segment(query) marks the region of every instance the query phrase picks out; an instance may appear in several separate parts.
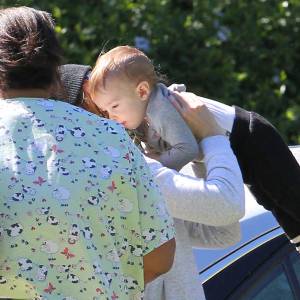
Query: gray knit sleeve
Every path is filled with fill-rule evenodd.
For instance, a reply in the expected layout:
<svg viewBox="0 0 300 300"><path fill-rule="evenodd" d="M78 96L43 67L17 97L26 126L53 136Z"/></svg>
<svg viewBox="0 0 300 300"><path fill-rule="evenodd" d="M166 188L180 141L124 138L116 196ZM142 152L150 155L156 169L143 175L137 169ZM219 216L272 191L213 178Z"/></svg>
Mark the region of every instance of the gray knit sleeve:
<svg viewBox="0 0 300 300"><path fill-rule="evenodd" d="M199 153L199 148L196 139L188 126L169 100L162 95L160 89L158 89L157 93L149 103L147 110L147 116L149 120L150 126L162 139L170 145L170 149L161 153L158 159L164 166L177 170L179 170L185 165L197 157Z"/></svg>
<svg viewBox="0 0 300 300"><path fill-rule="evenodd" d="M239 222L236 222L232 224L220 226L211 226L203 224L193 222L185 221L184 224L189 234L190 240L192 247L211 248L225 248L233 245L240 241L241 237L241 230Z"/></svg>
<svg viewBox="0 0 300 300"><path fill-rule="evenodd" d="M240 169L236 158L233 153L227 138L223 136L214 136L203 139L201 145L204 155L204 161L206 168L206 178L195 178L191 176L182 174L162 166L159 162L146 158L148 164L157 181L162 192L166 199L170 213L173 217L185 220L213 226L226 226L234 223L244 216L245 208L245 198L243 181ZM193 174L188 166L182 171L186 174Z"/></svg>

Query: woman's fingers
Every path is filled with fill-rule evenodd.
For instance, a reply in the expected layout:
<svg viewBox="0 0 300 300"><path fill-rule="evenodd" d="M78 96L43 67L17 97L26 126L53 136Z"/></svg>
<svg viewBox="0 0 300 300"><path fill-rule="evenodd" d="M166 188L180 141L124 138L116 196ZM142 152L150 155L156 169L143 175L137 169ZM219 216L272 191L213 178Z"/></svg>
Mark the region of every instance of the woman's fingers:
<svg viewBox="0 0 300 300"><path fill-rule="evenodd" d="M182 110L183 108L180 102L180 95L176 95L175 93L171 93L169 97L168 97L173 106L174 106L179 113L182 113Z"/></svg>
<svg viewBox="0 0 300 300"><path fill-rule="evenodd" d="M173 92L173 97L171 101L174 106L181 115L197 139L201 140L202 139L208 136L217 135L222 133L221 129L216 122L213 116L205 105L201 100L201 98L192 93L181 93Z"/></svg>
<svg viewBox="0 0 300 300"><path fill-rule="evenodd" d="M192 113L199 112L205 107L204 103L199 99L201 98L196 96L192 93L179 93L175 92L173 93L177 103L179 104L181 111L182 115L184 113Z"/></svg>

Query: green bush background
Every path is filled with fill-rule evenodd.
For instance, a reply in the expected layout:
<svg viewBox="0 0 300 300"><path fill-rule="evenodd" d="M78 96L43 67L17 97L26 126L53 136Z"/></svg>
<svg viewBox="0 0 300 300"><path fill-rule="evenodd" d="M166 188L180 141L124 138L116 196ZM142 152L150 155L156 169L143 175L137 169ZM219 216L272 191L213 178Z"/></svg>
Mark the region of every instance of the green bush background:
<svg viewBox="0 0 300 300"><path fill-rule="evenodd" d="M138 1L118 0L87 0L83 1L57 0L22 0L17 1L7 0L0 0L1 7L25 5L51 11L57 23L56 29L64 49L66 62L92 64L103 47L108 49L120 44L134 45L134 38L138 36L145 37L150 43L149 55L162 73L166 74L171 82L186 83L188 89L206 97L230 104L235 104L256 111L269 119L279 130L289 144L300 144L300 104L299 85L300 75L296 68L300 62L300 0L281 1L263 0L251 1L245 0L142 0Z"/></svg>

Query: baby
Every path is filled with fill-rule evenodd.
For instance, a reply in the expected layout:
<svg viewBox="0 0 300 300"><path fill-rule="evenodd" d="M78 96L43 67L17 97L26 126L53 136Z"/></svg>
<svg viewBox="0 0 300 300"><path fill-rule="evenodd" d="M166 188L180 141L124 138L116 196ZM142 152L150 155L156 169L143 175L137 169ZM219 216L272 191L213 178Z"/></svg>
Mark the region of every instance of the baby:
<svg viewBox="0 0 300 300"><path fill-rule="evenodd" d="M191 131L174 107L164 95L168 94L167 88L162 84L160 76L156 73L153 65L149 58L142 52L138 49L127 46L119 46L100 56L97 61L96 65L91 73L89 81L89 90L94 103L111 118L122 124L128 129L135 129L145 127L140 125L146 123L147 127L145 134L146 138L146 146L148 155L158 160L167 167L179 170L185 165L197 157L199 152L198 144Z"/></svg>
<svg viewBox="0 0 300 300"><path fill-rule="evenodd" d="M161 83L152 63L148 57L138 49L127 46L119 46L102 55L98 59L88 82L88 89L95 104L111 118L121 123L128 129L135 129L146 128L145 140L151 155L167 167L179 170L187 163L197 158L199 151L197 142L188 126L169 100L167 88ZM219 102L189 94L197 101L203 102L213 114L217 122L223 129L223 133L229 137L231 146L238 160L244 180L259 203L272 212L291 240L299 251L300 239L300 167L287 146L278 132L266 119L254 112L250 112L236 106L229 106Z"/></svg>

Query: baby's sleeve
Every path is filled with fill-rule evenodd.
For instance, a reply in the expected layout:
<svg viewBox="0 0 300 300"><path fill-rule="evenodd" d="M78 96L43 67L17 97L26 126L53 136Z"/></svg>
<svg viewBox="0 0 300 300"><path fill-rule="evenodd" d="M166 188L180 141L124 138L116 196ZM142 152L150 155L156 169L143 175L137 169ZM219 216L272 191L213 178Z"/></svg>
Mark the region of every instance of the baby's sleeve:
<svg viewBox="0 0 300 300"><path fill-rule="evenodd" d="M192 132L181 116L167 98L163 97L156 98L157 102L150 111L150 125L159 136L171 146L171 149L161 153L158 159L164 166L177 170L179 170L189 162L196 158L199 154L199 146Z"/></svg>

